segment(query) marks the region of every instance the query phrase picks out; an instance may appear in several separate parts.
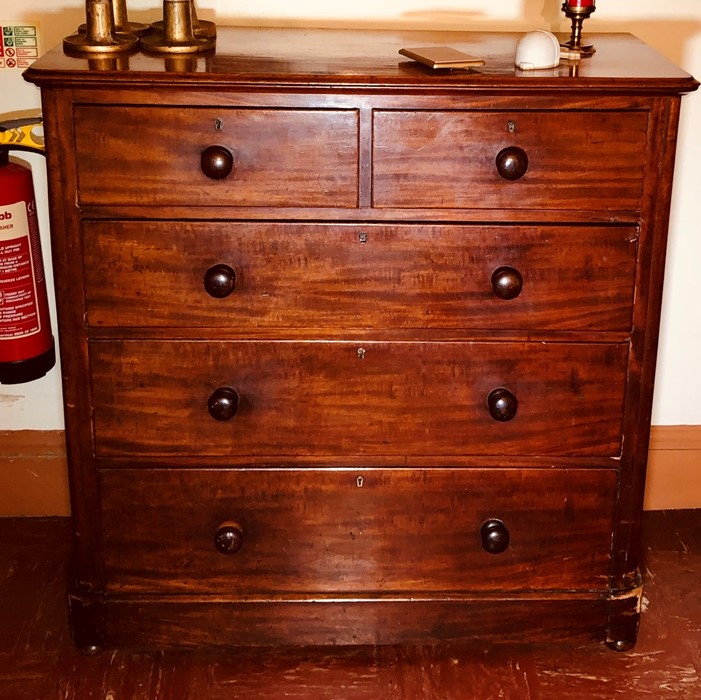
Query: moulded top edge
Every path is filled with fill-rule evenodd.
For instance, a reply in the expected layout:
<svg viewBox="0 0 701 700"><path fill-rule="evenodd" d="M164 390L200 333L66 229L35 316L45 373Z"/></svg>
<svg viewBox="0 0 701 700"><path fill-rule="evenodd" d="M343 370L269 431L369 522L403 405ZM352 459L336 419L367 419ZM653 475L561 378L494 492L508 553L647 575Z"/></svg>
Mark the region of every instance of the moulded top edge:
<svg viewBox="0 0 701 700"><path fill-rule="evenodd" d="M40 85L153 85L217 87L248 87L252 89L374 89L401 90L502 89L506 91L548 91L592 89L623 92L682 93L695 90L699 84L694 78L638 39L628 34L608 34L588 35L597 50L593 57L577 61L564 61L556 68L539 71L522 71L514 66L515 45L522 34L486 32L438 32L387 30L272 28L239 28L219 27L216 51L201 54L156 56L140 52L115 56L75 57L66 55L60 45L47 53L26 70L25 79ZM483 67L466 69L432 69L398 54L401 47L442 44L474 55L486 61Z"/></svg>

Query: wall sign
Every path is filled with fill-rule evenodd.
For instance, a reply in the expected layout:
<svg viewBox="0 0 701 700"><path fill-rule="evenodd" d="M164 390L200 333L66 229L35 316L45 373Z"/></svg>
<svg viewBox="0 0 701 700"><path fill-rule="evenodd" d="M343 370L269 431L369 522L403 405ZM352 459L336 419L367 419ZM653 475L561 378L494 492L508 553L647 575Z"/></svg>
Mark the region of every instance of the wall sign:
<svg viewBox="0 0 701 700"><path fill-rule="evenodd" d="M40 37L38 23L28 22L16 22L0 20L0 69L25 69L40 56Z"/></svg>

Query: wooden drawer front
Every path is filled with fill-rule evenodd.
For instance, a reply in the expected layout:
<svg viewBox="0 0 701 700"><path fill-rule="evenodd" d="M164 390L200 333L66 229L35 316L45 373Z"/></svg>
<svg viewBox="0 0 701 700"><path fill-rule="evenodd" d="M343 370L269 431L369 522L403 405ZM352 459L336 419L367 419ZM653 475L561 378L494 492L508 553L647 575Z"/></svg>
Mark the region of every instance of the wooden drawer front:
<svg viewBox="0 0 701 700"><path fill-rule="evenodd" d="M108 591L198 591L240 595L266 593L364 593L398 591L508 591L606 588L616 479L614 470L514 470L496 468L481 470L307 470L303 471L119 470L100 473L101 511ZM508 534L508 547L500 553L487 552L482 544L481 525L490 520L502 521L490 526ZM220 552L214 542L218 532L219 547L227 543L238 552Z"/></svg>
<svg viewBox="0 0 701 700"><path fill-rule="evenodd" d="M224 326L242 329L307 327L322 328L446 328L602 330L629 330L635 277L636 231L632 227L414 226L136 222L91 221L84 224L85 269L88 322L94 326ZM499 298L501 274L521 276L522 286L515 298ZM217 269L224 264L233 288L224 299L217 297Z"/></svg>
<svg viewBox="0 0 701 700"><path fill-rule="evenodd" d="M271 342L107 341L91 342L96 453L101 456L133 454L270 456L381 455L532 454L619 455L628 345L556 343ZM506 388L518 401L516 416L505 422L493 419L488 409L488 397L494 390ZM238 404L236 414L228 420L213 419L207 406L213 401L215 411Z"/></svg>
<svg viewBox="0 0 701 700"><path fill-rule="evenodd" d="M425 112L379 111L374 114L374 170L373 201L375 207L462 208L636 210L640 207L647 135L647 114L642 112ZM504 179L497 170L497 156L503 149L516 147L527 155L526 174L515 180Z"/></svg>
<svg viewBox="0 0 701 700"><path fill-rule="evenodd" d="M462 591L509 591L606 588L616 477L610 470L294 470L124 470L101 472L101 518L108 591L216 592L225 595L273 593L345 593ZM491 527L508 534L508 547L499 554L485 551L480 530L489 519L502 522ZM238 551L221 553L214 543L227 544Z"/></svg>
<svg viewBox="0 0 701 700"><path fill-rule="evenodd" d="M77 106L75 110L76 142L79 183L79 203L86 205L135 204L140 205L226 206L353 207L357 205L358 181L358 119L356 111L139 107L119 107ZM212 179L203 173L201 161L203 151L212 145L223 146L233 154L233 172L222 179ZM215 127L216 120L221 120L221 130Z"/></svg>

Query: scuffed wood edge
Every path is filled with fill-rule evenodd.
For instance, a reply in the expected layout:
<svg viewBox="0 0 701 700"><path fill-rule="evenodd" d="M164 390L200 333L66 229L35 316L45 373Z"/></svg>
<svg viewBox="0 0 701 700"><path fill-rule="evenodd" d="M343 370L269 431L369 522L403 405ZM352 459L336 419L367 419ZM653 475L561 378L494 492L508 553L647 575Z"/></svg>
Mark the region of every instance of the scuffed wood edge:
<svg viewBox="0 0 701 700"><path fill-rule="evenodd" d="M643 588L641 575L638 570L636 577L635 585L631 588L613 593L609 599L609 618L605 643L612 651L623 652L629 651L635 647L639 630L643 599Z"/></svg>

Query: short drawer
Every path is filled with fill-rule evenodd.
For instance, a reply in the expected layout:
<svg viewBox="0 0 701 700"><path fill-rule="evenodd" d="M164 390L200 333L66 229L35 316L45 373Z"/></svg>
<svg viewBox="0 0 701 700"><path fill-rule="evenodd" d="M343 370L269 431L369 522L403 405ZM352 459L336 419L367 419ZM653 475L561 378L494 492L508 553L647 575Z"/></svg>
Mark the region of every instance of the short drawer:
<svg viewBox="0 0 701 700"><path fill-rule="evenodd" d="M447 208L604 210L617 209L637 211L640 207L647 138L648 118L645 112L587 111L472 112L468 111L376 111L373 124L373 204L377 207L424 208Z"/></svg>
<svg viewBox="0 0 701 700"><path fill-rule="evenodd" d="M150 455L281 457L339 455L436 455L547 454L613 456L620 454L622 412L629 344L456 342L322 342L101 340L90 342L95 450L99 456Z"/></svg>
<svg viewBox="0 0 701 700"><path fill-rule="evenodd" d="M257 329L292 328L439 328L584 330L629 331L631 324L638 235L634 227L550 226L484 226L331 224L88 221L83 223L84 269L88 324L97 327L127 327L188 326L234 328L254 334Z"/></svg>
<svg viewBox="0 0 701 700"><path fill-rule="evenodd" d="M74 110L80 205L133 205L287 207L356 207L358 193L358 115L354 110L307 110L92 106L77 105ZM228 162L222 149L231 154Z"/></svg>
<svg viewBox="0 0 701 700"><path fill-rule="evenodd" d="M202 592L236 596L270 594L411 592L581 590L606 590L617 474L611 470L530 469L514 470L496 468L488 470L240 470L110 470L99 473L102 534L108 592Z"/></svg>

